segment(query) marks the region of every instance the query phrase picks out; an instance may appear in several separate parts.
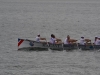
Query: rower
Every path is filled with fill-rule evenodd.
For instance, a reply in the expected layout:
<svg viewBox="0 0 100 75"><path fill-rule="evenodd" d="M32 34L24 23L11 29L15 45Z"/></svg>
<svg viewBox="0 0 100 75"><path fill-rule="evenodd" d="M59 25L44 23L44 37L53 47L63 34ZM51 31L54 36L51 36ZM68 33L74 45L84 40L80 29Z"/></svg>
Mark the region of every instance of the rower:
<svg viewBox="0 0 100 75"><path fill-rule="evenodd" d="M96 44L96 41L98 38L99 37L95 36L94 44Z"/></svg>
<svg viewBox="0 0 100 75"><path fill-rule="evenodd" d="M100 45L100 37L98 37L95 43L95 45Z"/></svg>
<svg viewBox="0 0 100 75"><path fill-rule="evenodd" d="M56 39L54 34L51 34L50 42L51 44L55 44L56 43Z"/></svg>
<svg viewBox="0 0 100 75"><path fill-rule="evenodd" d="M36 42L42 42L44 39L46 42L46 38L41 38L39 33L36 38Z"/></svg>
<svg viewBox="0 0 100 75"><path fill-rule="evenodd" d="M64 41L64 44L76 44L77 40L73 39L70 39L70 36L68 34L67 37Z"/></svg>
<svg viewBox="0 0 100 75"><path fill-rule="evenodd" d="M70 39L70 36L68 34L65 40L64 39L64 44L70 44L70 40L69 42Z"/></svg>
<svg viewBox="0 0 100 75"><path fill-rule="evenodd" d="M82 36L80 40L79 41L80 46L81 45L85 45L85 40L83 36Z"/></svg>
<svg viewBox="0 0 100 75"><path fill-rule="evenodd" d="M51 34L50 43L53 44L61 44L62 43L61 39L56 38L54 34Z"/></svg>

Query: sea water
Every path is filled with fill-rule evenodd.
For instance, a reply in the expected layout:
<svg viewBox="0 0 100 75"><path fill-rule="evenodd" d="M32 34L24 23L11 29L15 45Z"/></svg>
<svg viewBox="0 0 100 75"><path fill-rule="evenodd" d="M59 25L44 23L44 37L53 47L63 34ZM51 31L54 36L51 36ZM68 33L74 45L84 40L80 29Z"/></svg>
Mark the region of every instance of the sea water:
<svg viewBox="0 0 100 75"><path fill-rule="evenodd" d="M94 41L94 37L96 36L100 36L100 1L98 0L0 0L0 75L100 75L100 52L98 51L87 51L75 50L67 52L65 51L50 51L52 50L46 51L18 51L17 49L18 38L25 38L34 40L38 33L41 34L41 37L46 37L48 42L51 34L55 34L56 37L62 39L62 41L67 37L65 36L70 35L71 38L79 40L81 36L83 36L92 40L92 42Z"/></svg>

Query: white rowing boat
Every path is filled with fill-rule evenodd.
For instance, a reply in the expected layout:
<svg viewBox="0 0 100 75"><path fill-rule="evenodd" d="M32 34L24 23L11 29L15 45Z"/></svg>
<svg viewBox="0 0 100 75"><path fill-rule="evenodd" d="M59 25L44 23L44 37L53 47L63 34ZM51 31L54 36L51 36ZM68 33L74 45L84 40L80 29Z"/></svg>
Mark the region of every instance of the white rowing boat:
<svg viewBox="0 0 100 75"><path fill-rule="evenodd" d="M61 43L63 44L52 44L48 42L37 42L33 40L23 39L18 39L18 50L22 49L26 49L39 50L39 51L44 50L48 51L48 49L55 50L61 50L59 51L66 50L72 50L76 49L89 50L96 50L100 49L100 45L90 45L92 44L88 45L84 45L74 44L71 45L70 43L70 45L66 44Z"/></svg>

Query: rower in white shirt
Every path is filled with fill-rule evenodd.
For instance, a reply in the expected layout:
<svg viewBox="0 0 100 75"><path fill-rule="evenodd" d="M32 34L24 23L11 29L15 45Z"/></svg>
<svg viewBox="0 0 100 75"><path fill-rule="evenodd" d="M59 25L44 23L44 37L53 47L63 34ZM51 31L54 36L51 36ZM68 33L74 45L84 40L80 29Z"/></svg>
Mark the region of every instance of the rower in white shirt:
<svg viewBox="0 0 100 75"><path fill-rule="evenodd" d="M100 45L100 37L98 37L95 43L95 45Z"/></svg>
<svg viewBox="0 0 100 75"><path fill-rule="evenodd" d="M64 39L64 44L70 44L70 40L69 42L70 39L70 36L68 34L65 40Z"/></svg>
<svg viewBox="0 0 100 75"><path fill-rule="evenodd" d="M41 39L40 34L38 34L35 41L38 42L42 42L43 40L46 41L46 38L42 38Z"/></svg>
<svg viewBox="0 0 100 75"><path fill-rule="evenodd" d="M50 42L51 44L55 44L56 43L56 39L54 34L51 34Z"/></svg>
<svg viewBox="0 0 100 75"><path fill-rule="evenodd" d="M73 39L70 39L70 36L68 34L65 40L64 39L64 44L76 44L77 40Z"/></svg>
<svg viewBox="0 0 100 75"><path fill-rule="evenodd" d="M56 38L54 34L51 34L50 43L53 44L61 44L62 43L61 39Z"/></svg>
<svg viewBox="0 0 100 75"><path fill-rule="evenodd" d="M81 45L85 45L85 41L84 37L81 37L80 41L79 39L79 44Z"/></svg>
<svg viewBox="0 0 100 75"><path fill-rule="evenodd" d="M38 34L36 38L36 42L40 42L40 34Z"/></svg>

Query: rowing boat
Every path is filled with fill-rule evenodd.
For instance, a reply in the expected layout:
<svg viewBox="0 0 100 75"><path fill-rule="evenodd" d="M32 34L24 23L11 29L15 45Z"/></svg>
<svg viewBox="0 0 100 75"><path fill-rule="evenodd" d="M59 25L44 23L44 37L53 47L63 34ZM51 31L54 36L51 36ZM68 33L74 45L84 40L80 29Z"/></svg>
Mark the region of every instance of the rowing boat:
<svg viewBox="0 0 100 75"><path fill-rule="evenodd" d="M18 50L23 49L29 49L34 50L45 51L43 50L48 51L49 49L54 50L60 50L58 51L67 50L73 50L77 49L86 50L99 50L100 49L100 45L91 45L93 44L86 45L82 45L75 43L77 44L68 44L70 45L66 44L62 44L64 43L58 44L52 44L48 42L37 42L33 40L25 39L19 39L18 37Z"/></svg>

